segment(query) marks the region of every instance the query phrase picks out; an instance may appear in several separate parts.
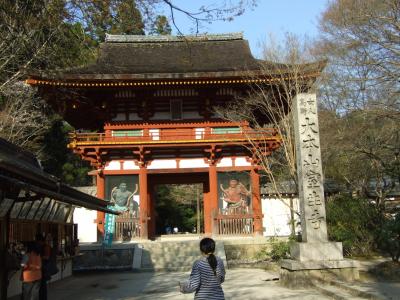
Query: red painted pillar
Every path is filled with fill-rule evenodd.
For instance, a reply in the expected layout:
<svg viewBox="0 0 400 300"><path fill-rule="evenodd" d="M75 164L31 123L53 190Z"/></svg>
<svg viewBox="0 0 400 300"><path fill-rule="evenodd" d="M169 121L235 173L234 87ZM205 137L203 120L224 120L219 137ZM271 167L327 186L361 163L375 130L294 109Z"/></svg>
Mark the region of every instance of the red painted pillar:
<svg viewBox="0 0 400 300"><path fill-rule="evenodd" d="M140 226L141 224L140 237L143 239L148 239L148 231L149 203L148 194L147 171L146 166L141 166L139 172L139 179L140 201Z"/></svg>
<svg viewBox="0 0 400 300"><path fill-rule="evenodd" d="M105 178L103 174L97 174L96 178L97 192L97 197L101 199L105 199ZM98 210L97 215L97 221L96 219L98 235L98 240L102 239L104 235L104 227L105 213L103 212L99 212Z"/></svg>
<svg viewBox="0 0 400 300"><path fill-rule="evenodd" d="M213 212L217 213L218 207L218 198L217 175L217 170L215 164L210 164L209 169L209 192L207 196L204 200L204 226L205 234L213 234Z"/></svg>
<svg viewBox="0 0 400 300"><path fill-rule="evenodd" d="M155 200L155 191L154 186L150 181L149 183L149 191L148 195L149 207L149 212L150 218L148 228L148 232L149 238L153 238L156 234L156 221Z"/></svg>
<svg viewBox="0 0 400 300"><path fill-rule="evenodd" d="M263 235L263 224L262 220L263 216L262 213L262 209L260 193L260 176L259 176L257 168L255 166L250 172L251 181L252 197L252 204L254 219L254 234L257 235Z"/></svg>

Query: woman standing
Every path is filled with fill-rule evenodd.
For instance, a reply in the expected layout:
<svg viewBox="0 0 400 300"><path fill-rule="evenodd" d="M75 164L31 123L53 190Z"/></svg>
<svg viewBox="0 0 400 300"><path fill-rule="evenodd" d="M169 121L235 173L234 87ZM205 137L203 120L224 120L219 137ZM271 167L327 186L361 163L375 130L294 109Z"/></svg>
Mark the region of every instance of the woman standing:
<svg viewBox="0 0 400 300"><path fill-rule="evenodd" d="M194 299L199 300L224 300L224 294L221 285L224 281L225 277L225 271L222 259L214 255L215 249L215 241L210 238L205 238L200 241L200 250L203 257L196 261L193 265L189 281L183 284L180 283L180 289L182 293L190 293L195 292L195 296Z"/></svg>
<svg viewBox="0 0 400 300"><path fill-rule="evenodd" d="M22 282L23 280L22 289L22 300L39 300L39 294L40 284L42 276L42 270L41 272L42 264L40 254L40 250L35 242L29 242L27 246L27 252L26 257L21 264L23 269L22 270Z"/></svg>

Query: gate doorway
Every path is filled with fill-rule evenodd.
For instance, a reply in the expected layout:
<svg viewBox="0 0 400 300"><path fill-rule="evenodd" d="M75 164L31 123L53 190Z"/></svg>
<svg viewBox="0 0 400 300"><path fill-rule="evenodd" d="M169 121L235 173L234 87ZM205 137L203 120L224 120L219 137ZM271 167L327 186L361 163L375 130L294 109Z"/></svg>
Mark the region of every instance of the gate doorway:
<svg viewBox="0 0 400 300"><path fill-rule="evenodd" d="M181 233L199 234L204 233L204 199L206 199L209 192L209 184L208 173L204 172L197 172L195 173L184 173L150 174L148 183L151 190L149 208L150 212L149 227L149 237L153 238L157 236L168 234L173 234L175 228Z"/></svg>
<svg viewBox="0 0 400 300"><path fill-rule="evenodd" d="M155 187L155 197L154 201L155 206L156 226L156 235L184 233L199 234L204 232L203 219L203 185L198 183L196 184L160 184Z"/></svg>

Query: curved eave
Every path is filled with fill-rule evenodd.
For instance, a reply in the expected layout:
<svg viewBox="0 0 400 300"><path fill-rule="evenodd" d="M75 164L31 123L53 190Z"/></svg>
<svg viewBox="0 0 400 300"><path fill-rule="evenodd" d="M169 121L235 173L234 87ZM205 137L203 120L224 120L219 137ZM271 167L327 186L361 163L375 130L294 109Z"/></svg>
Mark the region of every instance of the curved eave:
<svg viewBox="0 0 400 300"><path fill-rule="evenodd" d="M235 77L223 77L209 76L194 78L196 77L183 77L171 79L169 78L153 78L139 79L133 76L125 74L121 75L114 75L100 74L90 78L87 75L87 78L82 77L73 79L43 79L35 77L32 77L26 80L26 83L35 86L48 86L76 88L96 88L100 87L105 88L126 87L143 86L165 86L188 85L208 85L251 84L256 84L280 82L280 81L294 79L294 76L281 76L281 75L273 77L260 74L251 74L247 72ZM321 72L315 72L309 73L299 76L295 76L300 80L305 80L314 79L314 80L320 76ZM130 77L134 78L136 79L130 79Z"/></svg>
<svg viewBox="0 0 400 300"><path fill-rule="evenodd" d="M258 60L259 67L255 69L240 70L208 71L157 73L105 73L100 71L94 72L85 68L77 69L73 71L63 71L51 73L41 73L31 74L26 81L29 85L43 85L71 87L113 87L136 86L169 85L195 85L218 84L232 84L265 83L279 82L283 79L293 79L295 76L301 79L315 79L320 76L321 72L325 68L327 61L321 61L297 65L291 65L277 64L266 61Z"/></svg>

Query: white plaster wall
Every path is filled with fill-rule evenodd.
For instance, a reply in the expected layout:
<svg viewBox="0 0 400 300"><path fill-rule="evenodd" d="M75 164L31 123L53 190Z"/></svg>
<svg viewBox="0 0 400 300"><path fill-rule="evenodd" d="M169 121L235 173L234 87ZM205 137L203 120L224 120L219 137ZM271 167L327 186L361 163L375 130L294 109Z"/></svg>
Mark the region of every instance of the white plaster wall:
<svg viewBox="0 0 400 300"><path fill-rule="evenodd" d="M229 157L226 157L222 158L220 162L217 165L217 167L230 167L234 164L232 164L232 159Z"/></svg>
<svg viewBox="0 0 400 300"><path fill-rule="evenodd" d="M121 168L121 164L119 160L117 161L118 160L115 160L111 161L106 165L105 170L120 170Z"/></svg>
<svg viewBox="0 0 400 300"><path fill-rule="evenodd" d="M160 129L149 129L149 134L152 138L152 140L160 140Z"/></svg>
<svg viewBox="0 0 400 300"><path fill-rule="evenodd" d="M140 169L138 165L134 163L136 162L132 160L127 160L125 161L124 161L123 165L123 169L126 170L138 170Z"/></svg>
<svg viewBox="0 0 400 300"><path fill-rule="evenodd" d="M184 159L180 160L179 167L182 168L208 168L209 166L209 165L205 163L204 159L200 158L196 159Z"/></svg>
<svg viewBox="0 0 400 300"><path fill-rule="evenodd" d="M157 160L153 160L149 166L146 168L151 169L175 169L177 166L177 164L175 159L159 159Z"/></svg>
<svg viewBox="0 0 400 300"><path fill-rule="evenodd" d="M237 157L235 160L235 166L251 166L251 163L246 160L246 157Z"/></svg>
<svg viewBox="0 0 400 300"><path fill-rule="evenodd" d="M288 236L291 234L290 223L290 201L288 198L280 200L281 199L267 198L262 198L262 211L264 216L263 218L264 236ZM299 211L299 206L298 199L294 197L293 202L293 206L295 210ZM300 220L295 213L296 224ZM296 232L298 232L300 228L297 225Z"/></svg>
<svg viewBox="0 0 400 300"><path fill-rule="evenodd" d="M97 211L87 209L83 208L77 207L74 211L73 217L74 223L78 224L78 238L80 243L90 243L97 242L97 224L94 222L97 218Z"/></svg>
<svg viewBox="0 0 400 300"><path fill-rule="evenodd" d="M205 128L195 128L195 139L204 139L205 132Z"/></svg>

